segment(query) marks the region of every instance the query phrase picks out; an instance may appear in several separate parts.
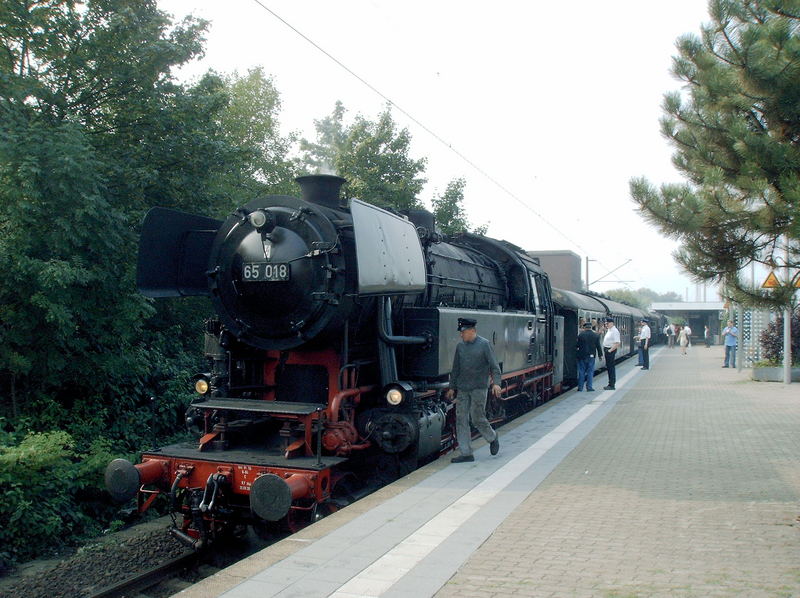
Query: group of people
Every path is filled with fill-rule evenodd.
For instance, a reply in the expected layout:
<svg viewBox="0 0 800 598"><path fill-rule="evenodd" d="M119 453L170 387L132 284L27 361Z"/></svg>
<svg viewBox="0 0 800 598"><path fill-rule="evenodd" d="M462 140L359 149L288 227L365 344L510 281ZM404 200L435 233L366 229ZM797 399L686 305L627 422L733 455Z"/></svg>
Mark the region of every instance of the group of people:
<svg viewBox="0 0 800 598"><path fill-rule="evenodd" d="M621 339L619 331L612 317L607 317L604 324L605 330L601 340L600 335L593 330L591 321L583 323L581 331L578 336L576 347L578 378L577 392L593 392L593 376L596 358L604 360L608 377L608 383L603 390L615 390L616 374L615 368L616 354L621 345ZM639 346L640 356L640 365L642 370L650 370L649 351L652 338L648 320L642 318L640 330L636 338Z"/></svg>
<svg viewBox="0 0 800 598"><path fill-rule="evenodd" d="M460 454L450 460L454 463L471 462L475 460L471 446L471 422L489 444L491 456L499 452L499 437L486 418L487 384L491 380L490 389L494 397L501 397L501 371L490 342L477 334L477 320L459 317L457 326L462 340L456 348L447 395L448 399L456 398L456 432ZM604 360L608 376L608 383L603 390L614 390L616 382L615 364L617 351L621 345L620 333L611 317L605 317L605 331L602 337L592 329L592 322L584 322L577 338L576 349L578 376L577 392L593 392L593 374L596 359ZM738 329L730 319L722 332L725 348L725 360L723 368L735 367L736 349L738 342ZM650 369L649 352L652 336L648 320L643 318L636 339L639 345L641 370ZM691 328L687 325L675 327L668 323L664 330L670 348L674 346L676 337L684 356L690 343ZM707 325L704 334L707 346L710 346L710 332Z"/></svg>
<svg viewBox="0 0 800 598"><path fill-rule="evenodd" d="M738 337L739 331L732 320L728 320L726 327L723 329L721 334L725 348L725 356L723 368L736 367L736 351L738 344ZM667 324L664 329L664 333L668 339L668 345L670 348L674 347L676 336L681 349L682 354L687 354L687 349L691 344L690 337L692 333L691 328L687 325L677 325ZM709 326L705 324L703 336L705 344L708 349L712 343L712 334Z"/></svg>
<svg viewBox="0 0 800 598"><path fill-rule="evenodd" d="M687 350L691 345L691 337L692 331L688 324L686 325L679 325L667 324L664 329L664 333L667 337L668 347L673 349L676 343L680 346L682 355L687 355Z"/></svg>

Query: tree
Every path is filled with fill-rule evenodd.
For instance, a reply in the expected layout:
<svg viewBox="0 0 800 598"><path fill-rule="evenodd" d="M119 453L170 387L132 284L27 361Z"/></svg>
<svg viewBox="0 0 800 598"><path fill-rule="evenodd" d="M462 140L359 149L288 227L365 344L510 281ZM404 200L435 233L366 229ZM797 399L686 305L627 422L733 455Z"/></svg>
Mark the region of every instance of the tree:
<svg viewBox="0 0 800 598"><path fill-rule="evenodd" d="M0 368L13 382L12 390L26 392L25 412L41 414L57 424L62 414L48 406L47 396L55 388L67 386L74 393L80 385L73 386L89 372L106 372L105 383L118 378L108 367L120 357L119 350L133 342L130 331L138 328L137 322L148 310L143 299L120 287L122 281L130 283L129 273L120 272L118 277L111 275L118 267L118 249L131 245L131 232L121 215L106 200L95 153L77 126L66 122L57 127L20 121L7 112L5 124L0 131L0 264L4 273L0 291L0 319L3 323L3 341L0 345ZM104 385L94 383L96 390Z"/></svg>
<svg viewBox="0 0 800 598"><path fill-rule="evenodd" d="M151 304L137 293L133 284L138 224L147 208L157 204L214 215L231 209L230 199L220 192L248 175L259 151L254 139L242 139L222 127L224 111L233 103L224 79L210 73L188 88L173 82L171 70L200 53L205 23L188 19L174 26L153 1L93 0L82 4L69 0L16 0L0 4L0 268L0 416L10 414L16 423L40 430L66 429L81 443L101 434L127 441L132 449L142 440L142 417L151 418L150 394L169 396L157 408L171 414L180 398L169 390L197 356L198 324L209 308L187 301L178 308ZM173 425L174 418L155 430L160 433Z"/></svg>
<svg viewBox="0 0 800 598"><path fill-rule="evenodd" d="M652 302L682 302L683 300L682 296L677 293L669 291L669 292L658 294L650 301ZM640 292L644 290L646 289L640 289Z"/></svg>
<svg viewBox="0 0 800 598"><path fill-rule="evenodd" d="M653 302L681 302L682 298L677 293L671 292L660 294L646 287L643 287L636 290L621 288L608 290L604 294L615 300L647 310Z"/></svg>
<svg viewBox="0 0 800 598"><path fill-rule="evenodd" d="M109 462L111 445L118 456L180 431L186 404L191 398L187 379L200 365L201 322L211 309L200 297L177 302L153 302L138 294L134 284L139 223L150 206L158 205L217 216L261 192L287 188L293 165L285 158L289 142L278 134L279 94L259 69L241 78L208 73L190 86L175 83L171 71L200 53L205 23L189 19L173 25L152 0L8 0L0 3L0 270L0 471L1 529L0 570L7 560L32 556L45 545L49 549L88 531L104 509L100 470Z"/></svg>
<svg viewBox="0 0 800 598"><path fill-rule="evenodd" d="M316 143L309 141L304 138L300 140L300 149L303 155L301 162L302 166L310 173L327 174L339 174L336 172L338 156L345 151L346 134L344 120L346 109L341 101L337 101L331 115L319 120L314 121L317 137Z"/></svg>
<svg viewBox="0 0 800 598"><path fill-rule="evenodd" d="M296 185L293 180L297 175L294 164L287 157L295 139L294 134L284 137L280 134L279 119L281 104L280 96L271 77L266 76L262 68L258 67L248 71L246 75L241 76L237 73L224 77L228 103L220 115L220 123L224 136L232 147L243 148L238 160L241 165L235 177L227 182L234 184L223 192L234 199L234 203L239 205L265 193L290 194L296 193Z"/></svg>
<svg viewBox="0 0 800 598"><path fill-rule="evenodd" d="M307 169L318 172L328 166L337 174L347 179L349 195L385 207L405 209L422 207L418 198L426 181L422 176L425 169L426 159L414 159L409 156L411 136L407 129L398 130L388 106L374 122L358 114L350 126L344 126L345 109L339 101L333 112L328 118L314 122L317 133L317 143L303 139L301 143L302 163Z"/></svg>
<svg viewBox="0 0 800 598"><path fill-rule="evenodd" d="M120 390L133 384L142 370L136 333L150 308L132 289L132 267L126 264L135 238L109 182L114 175L102 140L117 131L136 127L138 111L121 109L144 101L170 63L192 54L196 45L180 46L179 40L185 33L184 45L200 32L192 28L174 30L175 39L163 34L167 23L149 2L130 10L124 2L96 2L81 8L73 2L7 2L0 14L2 47L0 67L0 261L5 273L0 284L0 318L3 322L0 355L0 389L9 389L12 416L26 415L36 428L70 427L82 429L85 439L117 420L117 407L133 398ZM161 53L148 52L143 38L155 34L164 42Z"/></svg>
<svg viewBox="0 0 800 598"><path fill-rule="evenodd" d="M464 231L469 231L479 234L484 234L489 226L485 224L475 229L471 228L466 212L463 207L464 191L467 181L463 178L456 178L449 182L444 192L440 195L434 195L432 202L433 211L436 218L437 225L444 234L451 235Z"/></svg>
<svg viewBox="0 0 800 598"><path fill-rule="evenodd" d="M751 289L738 274L752 261L771 268L783 263L785 250L788 254L788 266L796 270L800 262L800 2L781 0L710 0L709 7L712 23L701 27L701 36L687 35L677 40L678 53L673 62L673 73L686 84L684 92L665 95L662 131L677 149L672 161L688 182L654 187L644 178L635 178L630 182L631 194L641 213L667 235L680 240L683 246L675 254L676 260L698 280L723 282L737 300L781 308L791 304L793 289L788 285L770 292Z"/></svg>
<svg viewBox="0 0 800 598"><path fill-rule="evenodd" d="M606 291L602 294L613 300L633 306L644 310L648 308L650 304L650 302L635 291L628 289L620 288Z"/></svg>

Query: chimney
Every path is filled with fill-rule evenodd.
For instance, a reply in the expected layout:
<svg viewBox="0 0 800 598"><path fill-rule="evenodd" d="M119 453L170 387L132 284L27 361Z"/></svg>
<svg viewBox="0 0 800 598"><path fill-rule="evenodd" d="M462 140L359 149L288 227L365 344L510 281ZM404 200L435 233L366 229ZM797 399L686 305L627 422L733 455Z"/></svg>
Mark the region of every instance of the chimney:
<svg viewBox="0 0 800 598"><path fill-rule="evenodd" d="M340 188L347 180L343 178L335 175L316 174L297 177L295 180L300 186L303 200L326 207L335 209L346 207L346 202L340 201Z"/></svg>

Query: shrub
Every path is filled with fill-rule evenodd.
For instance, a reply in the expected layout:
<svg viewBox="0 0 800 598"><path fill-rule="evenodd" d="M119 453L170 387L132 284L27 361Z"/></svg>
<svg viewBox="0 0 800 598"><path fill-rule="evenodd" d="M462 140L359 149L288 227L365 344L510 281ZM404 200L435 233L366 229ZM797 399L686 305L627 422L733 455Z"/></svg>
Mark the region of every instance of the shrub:
<svg viewBox="0 0 800 598"><path fill-rule="evenodd" d="M783 346L784 342L783 333L783 327L784 321L782 313L776 320L770 323L760 336L760 342L765 360L774 364L780 364L783 360ZM792 316L791 327L791 344L792 364L796 365L800 364L800 311L795 311Z"/></svg>
<svg viewBox="0 0 800 598"><path fill-rule="evenodd" d="M75 449L73 438L63 430L43 433L28 433L20 440L12 434L0 432L0 572L15 562L43 555L83 537L97 534L102 530L103 522L111 518L113 510L106 502L100 487L103 477L101 473L112 456L106 441L96 441L87 452L80 454Z"/></svg>

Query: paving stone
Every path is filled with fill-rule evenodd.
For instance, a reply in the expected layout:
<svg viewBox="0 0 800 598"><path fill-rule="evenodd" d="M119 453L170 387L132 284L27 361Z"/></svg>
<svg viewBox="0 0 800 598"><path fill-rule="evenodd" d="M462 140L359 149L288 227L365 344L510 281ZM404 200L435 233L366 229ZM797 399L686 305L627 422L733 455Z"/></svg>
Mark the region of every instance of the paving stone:
<svg viewBox="0 0 800 598"><path fill-rule="evenodd" d="M800 596L800 393L799 386L750 382L746 372L720 368L722 348L692 350L687 358L663 348L653 360L653 369L636 379L613 409L468 560L436 595L440 598L456 597L464 586L490 597L499 584L534 582L523 596L597 596L615 598L642 596L696 597L719 596ZM497 569L493 555L512 553L531 556L514 572Z"/></svg>

